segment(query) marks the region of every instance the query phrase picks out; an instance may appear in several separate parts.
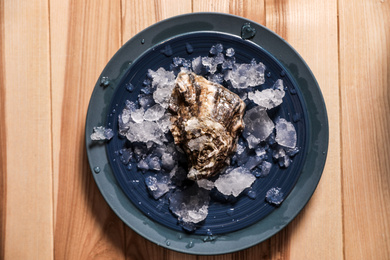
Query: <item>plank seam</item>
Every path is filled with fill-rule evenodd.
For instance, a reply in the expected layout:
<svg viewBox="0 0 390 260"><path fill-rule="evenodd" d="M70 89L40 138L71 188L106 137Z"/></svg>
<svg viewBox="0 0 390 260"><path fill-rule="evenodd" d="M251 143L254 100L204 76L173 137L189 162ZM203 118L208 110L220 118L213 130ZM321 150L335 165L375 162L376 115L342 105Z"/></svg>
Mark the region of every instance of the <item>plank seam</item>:
<svg viewBox="0 0 390 260"><path fill-rule="evenodd" d="M54 215L55 217L54 210L55 210L54 205L55 197L54 199L55 194L54 189L54 166L53 168L54 162L54 147L53 142L54 144L53 135L53 107L52 74L52 59L51 30L51 25L50 20L51 22L50 11L50 0L47 0L48 7L47 12L48 10L48 29L49 35L48 39L49 43L49 83L50 101L49 106L50 104L50 136L51 158L50 163L51 179L52 199L51 203L52 207L52 238L51 242L52 252L52 259L54 259L54 232L55 228L54 224L55 222Z"/></svg>
<svg viewBox="0 0 390 260"><path fill-rule="evenodd" d="M339 103L339 113L340 125L339 123L340 131L339 133L340 137L340 178L341 186L340 184L341 190L341 209L342 237L342 256L344 260L345 258L345 236L344 203L343 199L344 189L343 185L344 181L344 176L342 162L341 164L343 157L343 138L342 134L343 130L342 115L342 101L341 78L341 60L340 39L340 0L337 0L337 40L338 62L338 81Z"/></svg>

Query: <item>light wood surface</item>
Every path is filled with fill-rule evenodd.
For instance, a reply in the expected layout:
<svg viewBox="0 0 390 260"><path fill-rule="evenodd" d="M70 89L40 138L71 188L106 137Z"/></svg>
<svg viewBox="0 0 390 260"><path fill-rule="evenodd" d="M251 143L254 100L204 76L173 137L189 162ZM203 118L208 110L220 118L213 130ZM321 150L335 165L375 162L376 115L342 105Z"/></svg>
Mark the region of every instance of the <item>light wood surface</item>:
<svg viewBox="0 0 390 260"><path fill-rule="evenodd" d="M229 0L62 0L0 0L0 232L0 259L227 259L390 259L390 132L390 0L347 0L330 1L294 0ZM329 151L326 166L319 185L307 206L287 227L273 237L251 248L235 253L217 256L201 256L187 255L162 248L146 240L127 227L111 210L97 189L87 162L84 135L86 111L93 88L103 68L115 52L135 34L156 22L176 15L203 11L223 12L242 16L264 25L277 33L291 44L308 63L320 85L327 107L330 131Z"/></svg>

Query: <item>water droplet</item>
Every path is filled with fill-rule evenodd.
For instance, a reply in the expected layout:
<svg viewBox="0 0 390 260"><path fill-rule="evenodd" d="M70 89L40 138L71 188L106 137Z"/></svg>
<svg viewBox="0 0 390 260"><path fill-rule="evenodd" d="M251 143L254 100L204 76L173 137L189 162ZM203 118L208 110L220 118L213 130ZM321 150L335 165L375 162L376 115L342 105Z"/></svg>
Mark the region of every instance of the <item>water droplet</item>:
<svg viewBox="0 0 390 260"><path fill-rule="evenodd" d="M95 168L94 166L94 172L96 173L100 173L101 170L100 167L96 166Z"/></svg>
<svg viewBox="0 0 390 260"><path fill-rule="evenodd" d="M141 44L144 44L145 43L145 39L141 39Z"/></svg>
<svg viewBox="0 0 390 260"><path fill-rule="evenodd" d="M293 123L294 121L295 123L299 121L300 121L301 117L302 116L298 113L295 113L292 118L293 119Z"/></svg>
<svg viewBox="0 0 390 260"><path fill-rule="evenodd" d="M115 114L116 112L116 110L114 108L112 111L112 114Z"/></svg>
<svg viewBox="0 0 390 260"><path fill-rule="evenodd" d="M170 45L168 43L166 46L165 44L164 50L163 48L160 52L166 56L167 57L168 57L172 56L173 52L173 51Z"/></svg>
<svg viewBox="0 0 390 260"><path fill-rule="evenodd" d="M126 83L128 84L125 84L126 90L130 92L132 92L134 90L134 86L130 83Z"/></svg>
<svg viewBox="0 0 390 260"><path fill-rule="evenodd" d="M280 73L280 76L284 77L286 74L286 73L283 69Z"/></svg>
<svg viewBox="0 0 390 260"><path fill-rule="evenodd" d="M227 215L232 216L234 212L234 208L231 208L226 211Z"/></svg>
<svg viewBox="0 0 390 260"><path fill-rule="evenodd" d="M142 205L142 202L140 201L137 203L140 205Z"/></svg>
<svg viewBox="0 0 390 260"><path fill-rule="evenodd" d="M172 245L171 244L171 243L168 239L166 242L167 247L168 246Z"/></svg>
<svg viewBox="0 0 390 260"><path fill-rule="evenodd" d="M110 83L110 81L108 77L103 76L100 81L100 86L105 87L107 87Z"/></svg>
<svg viewBox="0 0 390 260"><path fill-rule="evenodd" d="M194 53L193 52L194 50L191 44L187 43L186 44L186 50L188 54Z"/></svg>
<svg viewBox="0 0 390 260"><path fill-rule="evenodd" d="M293 95L297 94L297 92L295 88L291 87L292 88L289 88L290 93Z"/></svg>
<svg viewBox="0 0 390 260"><path fill-rule="evenodd" d="M192 239L187 245L187 246L185 247L190 248L194 247L194 243Z"/></svg>
<svg viewBox="0 0 390 260"><path fill-rule="evenodd" d="M114 162L117 160L114 158L113 161Z"/></svg>
<svg viewBox="0 0 390 260"><path fill-rule="evenodd" d="M327 153L324 151L321 153L324 155Z"/></svg>
<svg viewBox="0 0 390 260"><path fill-rule="evenodd" d="M177 237L180 241L183 237L182 234L178 233L180 234L177 234Z"/></svg>
<svg viewBox="0 0 390 260"><path fill-rule="evenodd" d="M241 31L241 38L245 40L251 39L255 36L256 32L256 29L253 27L252 27L250 23L246 23L242 26Z"/></svg>
<svg viewBox="0 0 390 260"><path fill-rule="evenodd" d="M268 72L266 76L269 78L271 77L271 72Z"/></svg>
<svg viewBox="0 0 390 260"><path fill-rule="evenodd" d="M247 194L250 199L256 199L257 194L256 193L254 190L249 190Z"/></svg>

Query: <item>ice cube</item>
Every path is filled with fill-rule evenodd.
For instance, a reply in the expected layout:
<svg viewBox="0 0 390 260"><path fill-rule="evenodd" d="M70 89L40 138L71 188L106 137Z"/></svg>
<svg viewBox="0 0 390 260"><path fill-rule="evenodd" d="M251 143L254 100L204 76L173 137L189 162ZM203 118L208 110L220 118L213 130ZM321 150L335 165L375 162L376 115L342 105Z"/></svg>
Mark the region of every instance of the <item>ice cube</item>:
<svg viewBox="0 0 390 260"><path fill-rule="evenodd" d="M280 167L283 167L288 168L292 161L289 156L288 156L283 148L279 147L277 149L273 151L273 157L278 163Z"/></svg>
<svg viewBox="0 0 390 260"><path fill-rule="evenodd" d="M173 72L171 71L167 71L163 68L160 68L156 71L148 70L148 74L152 79L152 86L156 89L153 93L153 96L154 102L160 104L162 107L167 108L168 106L170 97L173 89L175 85L175 76ZM177 64L182 63L184 59L179 58L181 59L177 61Z"/></svg>
<svg viewBox="0 0 390 260"><path fill-rule="evenodd" d="M168 192L170 188L169 185L169 178L168 178L165 176L157 178L152 176L149 176L145 178L145 183L150 193L152 194L153 198L157 200L158 199Z"/></svg>
<svg viewBox="0 0 390 260"><path fill-rule="evenodd" d="M150 94L140 94L138 97L138 101L140 105L142 108L146 109L150 107L155 104L155 102L152 95Z"/></svg>
<svg viewBox="0 0 390 260"><path fill-rule="evenodd" d="M251 187L252 183L256 180L256 177L251 174L249 170L243 167L237 167L228 173L220 175L218 179L215 182L215 186L218 190L218 191L227 196L232 195L236 197L242 193L245 189Z"/></svg>
<svg viewBox="0 0 390 260"><path fill-rule="evenodd" d="M177 189L170 195L169 200L169 207L173 214L177 216L180 222L189 223L198 223L202 221L207 217L208 213L208 208L210 199L209 195L209 191L202 188L200 188L196 185L192 185L192 186L183 190Z"/></svg>
<svg viewBox="0 0 390 260"><path fill-rule="evenodd" d="M281 146L292 149L296 147L297 137L296 131L294 125L286 120L282 118L278 118L276 121L276 127L275 125L276 130L276 134L275 141Z"/></svg>
<svg viewBox="0 0 390 260"><path fill-rule="evenodd" d="M143 122L144 120L144 109L142 108L138 108L140 109L137 109L131 113L131 117L134 122L139 123Z"/></svg>
<svg viewBox="0 0 390 260"><path fill-rule="evenodd" d="M166 113L155 123L157 123L162 132L167 133L169 131L171 124L170 117L172 116L168 113Z"/></svg>
<svg viewBox="0 0 390 260"><path fill-rule="evenodd" d="M146 160L140 160L137 165L138 168L142 170L148 170L149 168L149 167Z"/></svg>
<svg viewBox="0 0 390 260"><path fill-rule="evenodd" d="M194 73L198 75L201 73L202 67L202 57L199 56L199 57L193 59L192 62L192 68Z"/></svg>
<svg viewBox="0 0 390 260"><path fill-rule="evenodd" d="M166 110L161 105L157 104L156 104L145 111L145 115L144 113L143 119L149 121L156 121L160 119L164 114Z"/></svg>
<svg viewBox="0 0 390 260"><path fill-rule="evenodd" d="M176 163L172 154L166 152L166 153L163 154L161 159L162 167L163 168L169 171L170 171L175 167Z"/></svg>
<svg viewBox="0 0 390 260"><path fill-rule="evenodd" d="M162 145L165 140L166 142L166 139L163 132L157 123L154 122L144 121L140 123L129 123L129 129L126 133L126 137L129 141L134 142L141 142L145 143L149 142L153 142L157 144Z"/></svg>
<svg viewBox="0 0 390 260"><path fill-rule="evenodd" d="M271 163L267 161L263 161L258 167L261 171L260 177L265 177L269 175L267 174L269 174L272 167L272 163Z"/></svg>
<svg viewBox="0 0 390 260"><path fill-rule="evenodd" d="M234 88L244 88L257 86L263 84L265 81L264 75L265 67L261 62L257 63L253 61L250 65L245 63L241 64L234 64L233 69L226 72L225 76L225 80L230 82Z"/></svg>
<svg viewBox="0 0 390 260"><path fill-rule="evenodd" d="M280 105L283 101L283 98L285 94L285 92L283 88L283 81L280 79L275 82L273 89L267 89L260 91L257 90L253 92L249 92L248 94L248 98L258 105L266 109L271 109L275 107Z"/></svg>
<svg viewBox="0 0 390 260"><path fill-rule="evenodd" d="M156 156L148 156L146 159L147 165L148 163L148 168L151 170L160 171L161 169L161 162L160 158L159 158Z"/></svg>
<svg viewBox="0 0 390 260"><path fill-rule="evenodd" d="M243 166L243 167L248 169L251 170L257 166L261 163L263 162L263 158L256 156L250 156L248 160Z"/></svg>
<svg viewBox="0 0 390 260"><path fill-rule="evenodd" d="M219 53L222 53L223 49L223 45L219 43L220 44L213 45L210 50L209 52L211 53L209 54L216 55Z"/></svg>
<svg viewBox="0 0 390 260"><path fill-rule="evenodd" d="M283 197L284 195L280 188L271 188L271 189L267 191L266 196L266 201L271 204L278 205L280 205L283 201L284 200Z"/></svg>
<svg viewBox="0 0 390 260"><path fill-rule="evenodd" d="M217 70L218 63L216 63L214 58L212 57L202 57L202 63L203 65L207 70L209 72L212 74L214 74Z"/></svg>
<svg viewBox="0 0 390 260"><path fill-rule="evenodd" d="M257 145L262 141L263 141L272 133L274 128L274 124L270 118L269 118L267 113L264 108L260 107L261 106L257 106L247 111L244 117L245 128L243 132L243 136L247 139L249 147L253 148Z"/></svg>
<svg viewBox="0 0 390 260"><path fill-rule="evenodd" d="M197 183L199 187L204 189L209 190L213 189L215 185L214 186L214 182L211 181L206 179L199 179L201 180L197 180Z"/></svg>
<svg viewBox="0 0 390 260"><path fill-rule="evenodd" d="M95 141L102 140L111 140L114 135L112 129L108 128L107 129L103 126L93 127L93 132L90 137L92 141L93 140Z"/></svg>
<svg viewBox="0 0 390 260"><path fill-rule="evenodd" d="M227 57L231 57L235 55L235 50L232 48L228 48L226 51L226 55Z"/></svg>

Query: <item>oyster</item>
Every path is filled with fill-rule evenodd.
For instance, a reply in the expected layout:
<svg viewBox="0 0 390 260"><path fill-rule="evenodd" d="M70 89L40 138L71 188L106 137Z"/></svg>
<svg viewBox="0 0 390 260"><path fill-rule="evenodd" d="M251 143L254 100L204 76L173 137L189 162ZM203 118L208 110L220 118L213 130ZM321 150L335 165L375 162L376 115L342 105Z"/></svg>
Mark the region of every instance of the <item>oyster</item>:
<svg viewBox="0 0 390 260"><path fill-rule="evenodd" d="M203 77L190 72L185 72L181 71L176 78L176 84L172 92L169 107L172 114L171 119L171 131L174 138L175 144L180 145L187 155L189 163L189 171L187 177L193 180L208 178L217 174L226 166L230 164L230 156L235 151L238 137L244 128L243 117L245 109L245 103L234 93L220 85L209 81Z"/></svg>

